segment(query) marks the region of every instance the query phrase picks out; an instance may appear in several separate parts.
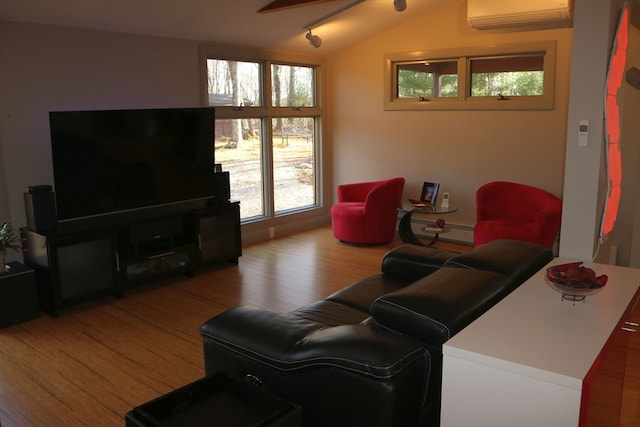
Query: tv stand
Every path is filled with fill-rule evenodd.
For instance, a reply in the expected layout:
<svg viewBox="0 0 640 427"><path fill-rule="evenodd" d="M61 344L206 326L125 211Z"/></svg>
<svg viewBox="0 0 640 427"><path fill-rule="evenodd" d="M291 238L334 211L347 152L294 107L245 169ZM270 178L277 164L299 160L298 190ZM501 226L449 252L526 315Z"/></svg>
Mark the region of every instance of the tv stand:
<svg viewBox="0 0 640 427"><path fill-rule="evenodd" d="M223 262L237 263L242 254L241 243L239 202L223 202L177 212L165 212L159 216L150 215L146 218L136 217L110 225L88 225L78 228L36 232L25 227L21 229L24 245L25 264L34 269L38 288L38 296L40 307L51 315L57 315L59 309L108 295L121 296L127 289L179 274L193 274L199 268Z"/></svg>

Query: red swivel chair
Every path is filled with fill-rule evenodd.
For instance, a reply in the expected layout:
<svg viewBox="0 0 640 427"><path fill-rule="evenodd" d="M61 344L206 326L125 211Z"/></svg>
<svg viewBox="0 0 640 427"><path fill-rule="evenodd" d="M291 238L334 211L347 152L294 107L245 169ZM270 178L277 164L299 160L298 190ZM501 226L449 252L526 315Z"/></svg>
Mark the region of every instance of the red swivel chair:
<svg viewBox="0 0 640 427"><path fill-rule="evenodd" d="M365 244L384 243L391 241L395 234L398 215L398 209L401 205L403 190L405 182L404 178L393 178L388 180L347 184L341 185L337 188L338 203L333 206L331 210L333 233L337 239L344 242Z"/></svg>
<svg viewBox="0 0 640 427"><path fill-rule="evenodd" d="M498 181L485 184L478 189L476 195L477 221L474 228L474 247L498 239L507 239L525 241L539 244L551 249L559 232L561 223L562 205L561 199L543 190L531 186L510 182Z"/></svg>

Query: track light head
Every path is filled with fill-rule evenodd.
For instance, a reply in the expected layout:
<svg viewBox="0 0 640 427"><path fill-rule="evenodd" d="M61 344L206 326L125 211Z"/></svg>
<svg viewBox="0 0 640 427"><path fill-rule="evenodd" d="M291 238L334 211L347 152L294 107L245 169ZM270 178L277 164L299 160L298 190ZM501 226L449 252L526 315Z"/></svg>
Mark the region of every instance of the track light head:
<svg viewBox="0 0 640 427"><path fill-rule="evenodd" d="M307 32L306 37L309 42L314 48L318 48L320 47L322 43L322 39L318 36L311 33L311 29L309 29L308 34Z"/></svg>
<svg viewBox="0 0 640 427"><path fill-rule="evenodd" d="M394 9L399 12L403 11L406 9L407 5L406 0L394 0Z"/></svg>

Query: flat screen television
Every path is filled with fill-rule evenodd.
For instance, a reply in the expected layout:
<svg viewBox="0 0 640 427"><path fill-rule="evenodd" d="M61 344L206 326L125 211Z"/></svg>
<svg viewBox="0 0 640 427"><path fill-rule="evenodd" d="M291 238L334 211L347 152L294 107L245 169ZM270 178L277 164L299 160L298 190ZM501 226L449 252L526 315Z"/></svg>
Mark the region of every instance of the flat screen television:
<svg viewBox="0 0 640 427"><path fill-rule="evenodd" d="M214 131L215 117L213 108L177 108L169 109L74 111L49 112L54 180L54 187L58 220L59 222L215 198L214 153Z"/></svg>

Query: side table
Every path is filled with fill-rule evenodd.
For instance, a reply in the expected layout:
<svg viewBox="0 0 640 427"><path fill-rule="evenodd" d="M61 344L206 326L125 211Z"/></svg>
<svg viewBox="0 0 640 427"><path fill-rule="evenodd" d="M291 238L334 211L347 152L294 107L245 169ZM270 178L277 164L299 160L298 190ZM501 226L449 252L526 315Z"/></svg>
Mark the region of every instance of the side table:
<svg viewBox="0 0 640 427"><path fill-rule="evenodd" d="M405 213L400 220L398 228L399 235L403 242L420 246L432 246L439 238L439 234L444 229L427 227L423 228L423 231L427 231L435 234L431 241L427 244L424 243L415 236L411 226L411 220L413 213L436 214L442 214L451 213L457 211L457 208L452 206L445 209L433 205L422 207L409 210L405 209L400 210Z"/></svg>
<svg viewBox="0 0 640 427"><path fill-rule="evenodd" d="M4 272L0 273L0 327L8 326L30 320L38 317L39 311L34 270L18 262L11 262L6 265Z"/></svg>
<svg viewBox="0 0 640 427"><path fill-rule="evenodd" d="M424 246L430 247L439 240L440 233L447 233L451 229L442 227L437 227L437 225L428 225L421 228L422 231L430 235L431 241Z"/></svg>

